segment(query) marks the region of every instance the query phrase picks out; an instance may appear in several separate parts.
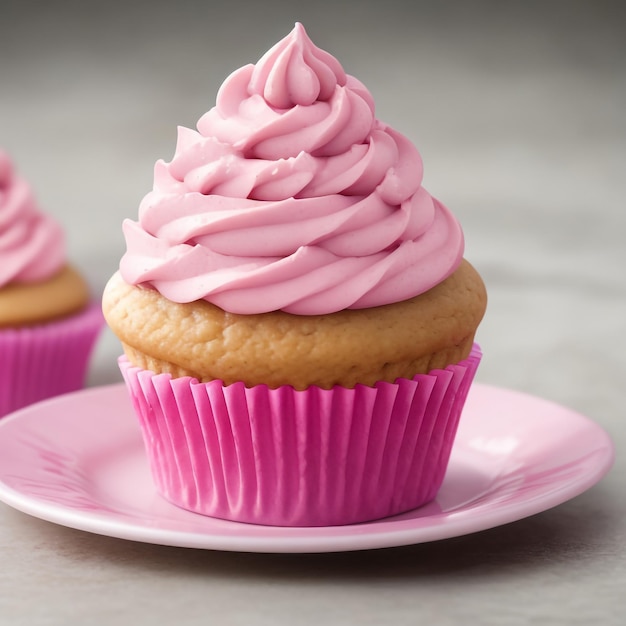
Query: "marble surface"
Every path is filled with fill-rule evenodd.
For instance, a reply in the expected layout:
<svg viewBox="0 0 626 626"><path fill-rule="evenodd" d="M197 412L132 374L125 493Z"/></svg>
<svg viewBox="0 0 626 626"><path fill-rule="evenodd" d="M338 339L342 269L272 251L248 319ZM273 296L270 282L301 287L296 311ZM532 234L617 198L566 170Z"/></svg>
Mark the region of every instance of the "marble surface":
<svg viewBox="0 0 626 626"><path fill-rule="evenodd" d="M41 521L0 504L0 624L196 624L412 624L431 620L438 624L619 624L626 608L626 501L624 487L626 432L626 282L625 278L626 52L623 35L624 12L619 2L346 2L228 2L220 9L208 2L44 3L34 12L30 4L3 0L0 24L0 141L35 187L41 203L67 227L69 252L99 293L122 253L121 219L134 216L141 197L150 189L153 161L173 155L176 124L191 126L214 102L216 90L229 71L256 59L300 20L316 43L332 52L374 92L379 117L411 137L424 155L426 187L454 210L465 225L468 257L483 274L490 294L488 313L478 335L485 353L478 380L553 400L590 417L612 436L618 453L611 473L594 488L561 506L507 526L436 543L353 553L306 555L262 555L164 547L94 535ZM115 362L120 346L107 331L97 346L89 377L90 386L120 381Z"/></svg>

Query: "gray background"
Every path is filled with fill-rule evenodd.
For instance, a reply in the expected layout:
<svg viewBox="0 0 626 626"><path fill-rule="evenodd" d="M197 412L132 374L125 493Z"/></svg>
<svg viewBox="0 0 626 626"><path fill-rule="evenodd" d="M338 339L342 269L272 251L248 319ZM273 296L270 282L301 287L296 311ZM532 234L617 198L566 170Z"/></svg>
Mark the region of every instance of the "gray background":
<svg viewBox="0 0 626 626"><path fill-rule="evenodd" d="M435 623L534 624L620 623L626 607L626 508L624 501L626 342L626 217L626 76L625 13L620 2L425 2L390 0L383 2L252 2L18 2L0 0L0 142L35 188L40 204L66 227L70 257L86 273L97 297L123 252L121 219L135 216L140 199L151 188L153 162L173 155L177 125L192 126L214 103L217 88L232 70L254 61L301 20L315 43L333 53L375 95L378 117L413 139L425 160L425 186L455 211L465 227L468 257L483 274L490 294L488 313L478 335L485 353L478 380L555 400L602 424L615 440L618 456L612 473L591 491L553 510L501 528L433 544L353 554L282 556L206 552L137 544L53 526L0 505L0 624L108 623L118 617L137 624L206 621L223 624L412 624L431 619ZM120 346L107 330L98 345L89 378L90 386L120 381L115 362Z"/></svg>

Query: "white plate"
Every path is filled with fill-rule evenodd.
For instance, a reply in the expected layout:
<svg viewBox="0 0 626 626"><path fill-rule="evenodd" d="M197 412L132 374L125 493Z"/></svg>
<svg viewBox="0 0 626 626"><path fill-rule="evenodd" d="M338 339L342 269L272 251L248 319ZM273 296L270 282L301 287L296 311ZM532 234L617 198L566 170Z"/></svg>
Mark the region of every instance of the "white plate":
<svg viewBox="0 0 626 626"><path fill-rule="evenodd" d="M434 502L413 511L375 522L337 527L309 528L278 528L230 522L194 514L176 507L159 497L153 488L140 434L123 384L84 390L33 405L0 420L0 499L19 510L51 522L104 535L150 543L206 549L257 552L330 552L398 546L443 539L483 530L520 519L558 505L590 488L607 473L615 456L611 439L597 424L564 407L518 392L475 384L470 393L443 486Z"/></svg>

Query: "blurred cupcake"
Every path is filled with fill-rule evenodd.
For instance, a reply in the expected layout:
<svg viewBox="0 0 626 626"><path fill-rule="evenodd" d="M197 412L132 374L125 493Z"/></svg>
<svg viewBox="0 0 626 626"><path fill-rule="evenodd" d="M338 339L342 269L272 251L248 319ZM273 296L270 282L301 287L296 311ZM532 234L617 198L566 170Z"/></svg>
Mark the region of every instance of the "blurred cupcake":
<svg viewBox="0 0 626 626"><path fill-rule="evenodd" d="M87 284L77 271L66 263L64 237L61 228L53 219L39 211L29 185L15 173L10 157L0 149L0 417L36 401L81 388L84 384L90 354L103 323L100 307L90 300Z"/></svg>
<svg viewBox="0 0 626 626"><path fill-rule="evenodd" d="M154 187L139 206L139 220L124 222L127 251L104 291L103 308L107 321L122 343L125 354L119 362L140 422L157 490L172 503L199 513L237 521L275 525L312 526L358 523L408 511L434 498L442 482L465 399L482 355L473 338L487 306L482 278L463 257L463 234L451 212L422 188L422 158L408 139L375 118L372 95L331 56L313 44L299 24L255 64L238 69L221 85L216 106L199 119L198 132L180 127L174 159L155 166Z"/></svg>

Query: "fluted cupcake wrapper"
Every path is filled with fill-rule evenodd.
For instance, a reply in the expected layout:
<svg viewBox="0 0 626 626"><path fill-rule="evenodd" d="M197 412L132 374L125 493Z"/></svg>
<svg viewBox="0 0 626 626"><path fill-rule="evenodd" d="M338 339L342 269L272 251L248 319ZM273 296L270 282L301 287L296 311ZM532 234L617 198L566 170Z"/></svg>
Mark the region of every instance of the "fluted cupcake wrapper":
<svg viewBox="0 0 626 626"><path fill-rule="evenodd" d="M139 420L157 492L176 505L209 516L250 523L286 526L322 526L355 523L381 518L413 509L433 499L442 483L466 396L482 355L476 344L468 358L461 363L393 383L381 382L372 387L295 390L288 386L272 389L261 384L247 389L242 382L224 386L219 380L201 384L191 377L175 378L134 367L123 356L118 361Z"/></svg>
<svg viewBox="0 0 626 626"><path fill-rule="evenodd" d="M83 311L63 319L33 326L0 330L0 417L34 402L82 388L85 382L90 356L99 333L103 327L104 321L99 303L94 302Z"/></svg>

